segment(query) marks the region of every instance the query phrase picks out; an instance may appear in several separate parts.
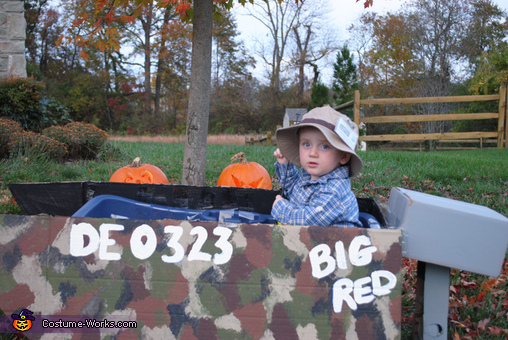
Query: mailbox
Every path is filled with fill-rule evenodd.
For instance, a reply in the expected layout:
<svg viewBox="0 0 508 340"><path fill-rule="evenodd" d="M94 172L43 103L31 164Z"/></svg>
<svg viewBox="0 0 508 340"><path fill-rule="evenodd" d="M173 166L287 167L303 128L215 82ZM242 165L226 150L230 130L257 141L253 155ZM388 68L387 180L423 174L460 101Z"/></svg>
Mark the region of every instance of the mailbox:
<svg viewBox="0 0 508 340"><path fill-rule="evenodd" d="M402 256L418 260L417 286L415 312L415 324L413 337L425 340L447 340L450 267L492 276L499 276L508 244L508 218L486 207L400 188L393 188L391 191L386 219L389 227L402 230Z"/></svg>
<svg viewBox="0 0 508 340"><path fill-rule="evenodd" d="M392 188L390 196L387 216L387 222L390 227L402 230L402 256L446 267L459 269L496 277L500 274L508 245L508 218L489 208L482 206L400 188Z"/></svg>

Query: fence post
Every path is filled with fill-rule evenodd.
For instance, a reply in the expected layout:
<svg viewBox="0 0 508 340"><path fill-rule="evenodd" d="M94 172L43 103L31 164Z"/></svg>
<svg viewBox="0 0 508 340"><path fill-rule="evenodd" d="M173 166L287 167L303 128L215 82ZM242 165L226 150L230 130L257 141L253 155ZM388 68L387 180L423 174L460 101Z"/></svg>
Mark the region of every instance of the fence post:
<svg viewBox="0 0 508 340"><path fill-rule="evenodd" d="M359 127L360 121L360 92L359 90L355 90L354 95L354 121Z"/></svg>
<svg viewBox="0 0 508 340"><path fill-rule="evenodd" d="M355 90L354 95L354 114L353 119L356 124L359 130L360 128L360 92L359 90ZM361 140L361 136L359 136L359 138L357 146L361 151L362 147L362 143L365 143L365 148L366 146L366 142L362 142Z"/></svg>
<svg viewBox="0 0 508 340"><path fill-rule="evenodd" d="M506 129L505 119L507 118L507 108L506 103L507 89L505 85L500 86L499 94L500 98L499 99L499 108L498 131L498 149L503 148L503 136L505 140L504 143L504 147L507 148L507 139L508 135Z"/></svg>

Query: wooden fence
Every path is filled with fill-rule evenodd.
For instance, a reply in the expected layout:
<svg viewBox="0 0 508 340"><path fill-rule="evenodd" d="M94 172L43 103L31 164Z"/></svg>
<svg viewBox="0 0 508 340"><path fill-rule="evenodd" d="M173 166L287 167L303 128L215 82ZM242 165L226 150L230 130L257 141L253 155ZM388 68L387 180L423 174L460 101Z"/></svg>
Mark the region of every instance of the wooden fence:
<svg viewBox="0 0 508 340"><path fill-rule="evenodd" d="M508 130L506 129L507 109L507 90L506 86L501 86L499 94L488 95L434 97L396 98L368 99L360 99L360 91L355 91L354 101L340 105L337 109L349 107L354 104L354 120L356 124L365 123L411 123L420 122L443 121L498 119L497 131L486 132L482 131L466 132L449 132L445 133L401 134L365 135L359 137L360 141L391 141L396 142L434 140L439 141L453 141L478 140L482 146L485 140L492 139L497 140L497 148L508 148ZM493 100L499 101L498 112L486 113L431 114L432 115L400 115L369 117L360 117L360 111L361 105L409 104L430 103L468 102L481 101L491 101Z"/></svg>

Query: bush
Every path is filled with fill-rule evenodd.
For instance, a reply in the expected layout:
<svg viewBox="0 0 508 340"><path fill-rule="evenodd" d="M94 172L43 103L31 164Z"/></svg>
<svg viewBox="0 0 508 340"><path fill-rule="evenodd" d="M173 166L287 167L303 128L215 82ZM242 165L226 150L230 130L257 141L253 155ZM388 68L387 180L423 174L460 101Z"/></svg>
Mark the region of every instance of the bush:
<svg viewBox="0 0 508 340"><path fill-rule="evenodd" d="M63 105L59 103L53 98L43 98L40 102L40 109L42 122L40 122L41 127L44 128L55 125L61 125L66 124L72 122L72 120L68 108Z"/></svg>
<svg viewBox="0 0 508 340"><path fill-rule="evenodd" d="M7 118L0 118L0 159L8 157L12 155L18 155L33 156L38 155L45 156L54 160L60 160L64 158L77 159L86 159L95 158L101 150L108 138L106 132L90 124L80 123L70 123L64 126L54 126L44 129L41 134L24 130L18 122Z"/></svg>
<svg viewBox="0 0 508 340"><path fill-rule="evenodd" d="M12 136L16 134L23 133L23 129L22 129L20 124L10 119L6 118L0 118L0 159L8 157L10 152L9 148L9 144Z"/></svg>
<svg viewBox="0 0 508 340"><path fill-rule="evenodd" d="M44 129L42 133L47 136L52 138L66 145L68 153L68 157L72 159L88 159L95 158L101 148L108 139L107 133L91 124L76 122L63 126L54 126Z"/></svg>
<svg viewBox="0 0 508 340"><path fill-rule="evenodd" d="M9 151L11 155L24 155L30 158L42 157L59 161L64 159L67 154L67 150L64 144L54 139L44 135L30 131L24 131L12 134L9 146Z"/></svg>
<svg viewBox="0 0 508 340"><path fill-rule="evenodd" d="M42 131L43 129L52 125L60 125L71 121L68 109L59 104L52 98L46 98L44 94L45 83L37 81L32 78L24 78L11 76L0 80L0 116L7 117L19 123L26 130L38 132Z"/></svg>
<svg viewBox="0 0 508 340"><path fill-rule="evenodd" d="M40 82L36 81L32 78L24 78L12 76L0 80L0 115L14 120L20 123L23 128L30 130L35 130L39 120L38 114L39 108L39 102L42 98L42 92L45 86Z"/></svg>

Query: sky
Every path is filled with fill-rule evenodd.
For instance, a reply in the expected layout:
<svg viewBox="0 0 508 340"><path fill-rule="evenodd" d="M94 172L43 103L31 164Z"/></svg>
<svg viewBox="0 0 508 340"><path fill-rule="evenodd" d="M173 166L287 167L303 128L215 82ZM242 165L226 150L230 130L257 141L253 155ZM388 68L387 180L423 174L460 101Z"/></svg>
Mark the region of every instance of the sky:
<svg viewBox="0 0 508 340"><path fill-rule="evenodd" d="M364 8L364 0L359 0L357 3L356 0L328 0L329 8L330 26L335 27L338 33L340 46L347 40L348 36L347 28L359 18L363 12L370 11L382 14L398 11L409 0L374 0L373 5L367 9ZM240 33L240 39L244 41L245 45L248 50L252 50L255 46L254 39L261 39L263 36L262 24L246 15L247 11L241 6L235 6L233 11L237 20L238 29ZM322 69L322 80L325 85L330 86L332 79L332 69L336 54L334 54L329 60L321 65ZM508 12L508 0L494 0L492 2ZM263 75L263 70L258 66L253 72L254 76L262 79ZM251 6L248 2L246 7Z"/></svg>

